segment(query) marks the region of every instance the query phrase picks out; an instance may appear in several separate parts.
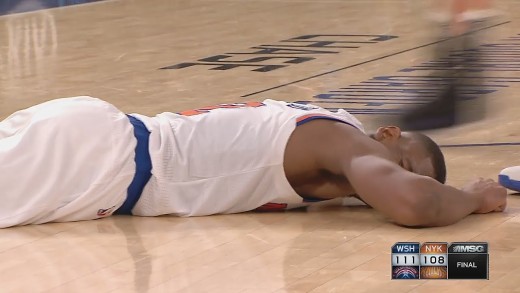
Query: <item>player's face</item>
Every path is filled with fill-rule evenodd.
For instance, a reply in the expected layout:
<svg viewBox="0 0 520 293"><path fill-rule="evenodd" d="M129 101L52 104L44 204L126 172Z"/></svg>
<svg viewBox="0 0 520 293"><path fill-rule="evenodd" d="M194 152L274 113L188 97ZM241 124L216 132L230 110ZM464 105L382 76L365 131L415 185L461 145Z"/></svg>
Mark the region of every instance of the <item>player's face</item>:
<svg viewBox="0 0 520 293"><path fill-rule="evenodd" d="M405 169L411 172L422 175L427 176L434 178L435 176L433 164L431 156L422 143L409 134L407 133L402 133L402 140L400 149L401 151L399 164Z"/></svg>
<svg viewBox="0 0 520 293"><path fill-rule="evenodd" d="M402 167L407 170L414 173L426 176L434 177L434 169L431 156L427 150L419 140L415 139L413 135L409 133L403 132L397 127L394 126L380 127L375 134L370 136L382 143L393 153L397 163Z"/></svg>

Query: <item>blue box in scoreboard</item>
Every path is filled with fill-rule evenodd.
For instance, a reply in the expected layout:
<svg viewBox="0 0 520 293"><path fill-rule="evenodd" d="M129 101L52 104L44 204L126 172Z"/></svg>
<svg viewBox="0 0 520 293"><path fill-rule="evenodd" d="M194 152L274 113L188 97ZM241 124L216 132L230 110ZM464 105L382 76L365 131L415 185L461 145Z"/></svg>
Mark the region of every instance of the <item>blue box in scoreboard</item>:
<svg viewBox="0 0 520 293"><path fill-rule="evenodd" d="M392 279L419 279L420 269L420 243L416 242L399 242L392 246Z"/></svg>
<svg viewBox="0 0 520 293"><path fill-rule="evenodd" d="M418 242L399 242L393 245L392 248L392 253L419 253L420 245L420 243Z"/></svg>

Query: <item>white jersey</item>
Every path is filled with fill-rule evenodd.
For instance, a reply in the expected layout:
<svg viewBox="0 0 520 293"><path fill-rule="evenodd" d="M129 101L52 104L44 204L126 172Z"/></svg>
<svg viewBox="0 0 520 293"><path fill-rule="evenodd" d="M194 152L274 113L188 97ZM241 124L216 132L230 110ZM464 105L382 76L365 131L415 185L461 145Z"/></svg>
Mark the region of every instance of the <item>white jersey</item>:
<svg viewBox="0 0 520 293"><path fill-rule="evenodd" d="M343 110L332 112L316 106L266 100L261 102L226 104L178 113L162 113L152 118L137 114L131 114L143 122L151 133L149 146L152 163L152 177L145 187L141 197L132 211L134 215L149 216L172 214L180 216L198 216L222 213L235 213L253 210L260 207L269 208L288 208L305 205L304 200L293 189L286 178L283 166L284 152L289 138L297 125L313 119L332 119L341 121L363 131L362 125L354 116Z"/></svg>

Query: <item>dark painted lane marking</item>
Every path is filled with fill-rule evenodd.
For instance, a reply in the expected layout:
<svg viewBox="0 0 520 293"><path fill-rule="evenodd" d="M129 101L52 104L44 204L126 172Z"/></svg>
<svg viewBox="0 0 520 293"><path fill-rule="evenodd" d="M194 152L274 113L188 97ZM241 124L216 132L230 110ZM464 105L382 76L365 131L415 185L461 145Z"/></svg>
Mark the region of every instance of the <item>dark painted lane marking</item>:
<svg viewBox="0 0 520 293"><path fill-rule="evenodd" d="M363 47L366 44L373 44L397 38L399 36L383 35L362 35L328 34L313 34L300 36L280 41L274 44L267 44L251 47L244 52L227 53L203 58L193 62L184 62L160 68L162 70L176 70L198 66L202 66L206 67L210 70L231 70L237 68L249 67L254 72L268 72L284 68L293 64L299 64L317 59L320 56L324 54L337 54L341 53L342 49L355 49ZM275 62L275 64L267 64L263 61Z"/></svg>
<svg viewBox="0 0 520 293"><path fill-rule="evenodd" d="M376 61L378 61L386 58L391 57L418 49L426 47L443 42L444 42L449 40L453 38L448 38L418 46L408 49L403 50L383 56L351 65L319 74L314 75L309 77L283 84L269 88L244 95L240 97L247 97L261 93L284 87L290 85L298 83L326 75L355 67ZM476 32L492 28L506 24L510 23L512 21L506 21L501 23L489 26L470 32L469 34L472 34Z"/></svg>
<svg viewBox="0 0 520 293"><path fill-rule="evenodd" d="M452 144L440 145L440 147L445 148L454 148L473 147L485 147L504 146L520 146L520 142L499 142L497 143L483 143L463 144Z"/></svg>

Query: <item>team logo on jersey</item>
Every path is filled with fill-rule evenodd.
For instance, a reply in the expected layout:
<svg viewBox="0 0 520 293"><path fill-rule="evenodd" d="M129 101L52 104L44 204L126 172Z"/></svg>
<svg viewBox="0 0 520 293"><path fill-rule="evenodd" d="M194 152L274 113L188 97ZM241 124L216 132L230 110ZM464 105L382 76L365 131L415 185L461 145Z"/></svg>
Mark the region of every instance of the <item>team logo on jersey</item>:
<svg viewBox="0 0 520 293"><path fill-rule="evenodd" d="M110 216L115 210L115 206L112 206L112 207L105 209L99 209L97 212L97 216L102 217Z"/></svg>
<svg viewBox="0 0 520 293"><path fill-rule="evenodd" d="M301 110L303 110L307 111L320 109L320 107L310 104L304 104L296 103L292 102L294 103L288 103L287 106L293 108Z"/></svg>

